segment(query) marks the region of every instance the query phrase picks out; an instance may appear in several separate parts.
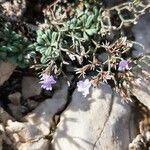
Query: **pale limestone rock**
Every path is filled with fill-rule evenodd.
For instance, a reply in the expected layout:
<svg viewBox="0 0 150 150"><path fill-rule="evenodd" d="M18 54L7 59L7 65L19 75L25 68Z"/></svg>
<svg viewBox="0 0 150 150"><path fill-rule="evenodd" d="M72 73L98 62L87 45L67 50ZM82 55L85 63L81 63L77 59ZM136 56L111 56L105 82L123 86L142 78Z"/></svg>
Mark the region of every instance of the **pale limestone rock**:
<svg viewBox="0 0 150 150"><path fill-rule="evenodd" d="M24 99L26 99L32 96L39 95L41 92L41 86L39 82L40 82L40 80L34 77L23 77L22 84L22 95Z"/></svg>
<svg viewBox="0 0 150 150"><path fill-rule="evenodd" d="M43 136L40 130L37 129L36 126L32 125L28 123L23 123L15 121L16 122L8 121L6 128L6 131L7 133L14 142L19 142L24 143L29 141L33 141L37 140L36 141L41 138L43 137Z"/></svg>
<svg viewBox="0 0 150 150"><path fill-rule="evenodd" d="M13 147L14 147L19 150L42 150L48 150L49 146L49 141L45 139L44 138L43 134L41 132L36 126L25 122L23 123L15 121L16 122L8 121L8 125L6 126L6 130L7 134L13 143L12 142Z"/></svg>
<svg viewBox="0 0 150 150"><path fill-rule="evenodd" d="M130 128L130 121L131 113L130 106L124 102L123 101L125 100L121 100L121 98L115 94L113 98L113 100L112 109L109 117L105 125L104 130L99 134L101 134L99 139L96 144L94 150L106 149L119 150L127 150L128 146L128 145L130 142L130 132L132 132Z"/></svg>
<svg viewBox="0 0 150 150"><path fill-rule="evenodd" d="M57 112L63 108L66 103L67 99L68 87L67 83L64 81L62 82L60 82L60 89L56 90L52 98L51 99L47 99L43 102L34 110L29 114L25 116L26 121L27 121L32 124L36 125L36 126L44 135L48 135L50 131L50 125L51 127L50 121L55 114Z"/></svg>
<svg viewBox="0 0 150 150"><path fill-rule="evenodd" d="M14 120L12 121L16 120L11 116L1 107L0 108L0 119L3 124L6 125L8 120Z"/></svg>
<svg viewBox="0 0 150 150"><path fill-rule="evenodd" d="M64 82L60 82L60 86L58 90L56 90L56 91L51 99L48 99L43 102L31 113L26 116L25 115L26 122L16 122L18 121L12 122L14 121L9 120L7 124L6 129L7 134L13 143L13 147L16 147L16 149L21 150L45 150L49 150L49 141L45 139L44 139L46 134L47 135L50 133L51 121L56 112L63 108L66 103L67 99L68 84L63 81Z"/></svg>
<svg viewBox="0 0 150 150"><path fill-rule="evenodd" d="M23 115L22 114L22 107L20 103L21 97L21 93L19 92L15 92L17 93L10 94L8 97L8 99L12 102L8 104L9 109L11 112L11 113L13 116L14 117L18 120L22 119Z"/></svg>
<svg viewBox="0 0 150 150"><path fill-rule="evenodd" d="M3 3L7 1L8 0L0 0L0 3Z"/></svg>
<svg viewBox="0 0 150 150"><path fill-rule="evenodd" d="M135 46L135 50L133 52L133 56L136 57L143 54L150 53L150 32L149 28L150 24L150 13L148 13L144 14L144 15L139 18L141 19L139 19L137 24L133 26L133 27L132 31L135 38L135 40L136 42L141 44L143 46L141 46L137 44Z"/></svg>
<svg viewBox="0 0 150 150"><path fill-rule="evenodd" d="M1 62L0 65L0 86L3 85L4 82L7 81L12 74L16 67L17 66L9 62Z"/></svg>
<svg viewBox="0 0 150 150"><path fill-rule="evenodd" d="M40 139L39 141L33 142L21 143L23 144L18 145L18 150L50 150L49 147L49 141L45 139Z"/></svg>
<svg viewBox="0 0 150 150"><path fill-rule="evenodd" d="M6 130L8 131L6 132L14 133L12 132L17 132L21 131L24 127L24 123L16 122L18 121L13 122L12 120L8 120Z"/></svg>
<svg viewBox="0 0 150 150"><path fill-rule="evenodd" d="M127 150L129 142L129 136L130 110L130 106L125 103L123 103L121 98L112 92L111 88L108 85L102 84L97 88L91 88L89 93L92 93L85 98L76 90L73 94L72 101L64 112L61 116L61 120L57 127L56 131L53 137L52 146L53 150L77 150L81 149L86 150Z"/></svg>
<svg viewBox="0 0 150 150"><path fill-rule="evenodd" d="M147 80L142 77L135 80L138 80L138 82L134 81L136 82L133 81L132 88L132 92L138 99L138 100L150 109L150 85L149 87L150 83L150 79Z"/></svg>
<svg viewBox="0 0 150 150"><path fill-rule="evenodd" d="M8 98L11 102L12 104L16 105L20 105L21 95L21 93L20 92L16 92L14 93L9 95Z"/></svg>
<svg viewBox="0 0 150 150"><path fill-rule="evenodd" d="M142 46L137 45L136 43L135 48L135 49L133 52L133 56L135 57L148 54L147 56L138 61L138 65L141 65L133 69L136 79L131 83L133 84L132 88L132 92L138 99L140 101L150 109L150 85L149 87L150 81L150 64L149 66L150 60L150 32L149 28L150 24L150 13L147 13L140 17L140 18L137 24L133 26L133 29L132 29L135 39L136 42L141 44Z"/></svg>
<svg viewBox="0 0 150 150"><path fill-rule="evenodd" d="M16 0L12 0L11 2L9 1L3 1L3 3L1 5L3 9L3 11L2 12L6 15L13 17L15 20L17 17L21 17L23 14L26 8L26 1L24 0L20 0L20 2L19 2Z"/></svg>
<svg viewBox="0 0 150 150"><path fill-rule="evenodd" d="M2 146L5 135L5 131L3 126L4 125L0 124L0 150L3 150L3 147Z"/></svg>

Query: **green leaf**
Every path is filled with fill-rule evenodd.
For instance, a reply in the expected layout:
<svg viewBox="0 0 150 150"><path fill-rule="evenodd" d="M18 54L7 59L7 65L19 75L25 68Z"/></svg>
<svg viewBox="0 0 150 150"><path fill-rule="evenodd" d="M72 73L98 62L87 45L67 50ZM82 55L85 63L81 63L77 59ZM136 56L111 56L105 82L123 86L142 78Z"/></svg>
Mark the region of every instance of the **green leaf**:
<svg viewBox="0 0 150 150"><path fill-rule="evenodd" d="M47 49L47 47L43 47L39 46L38 49L38 51L42 54L44 54Z"/></svg>
<svg viewBox="0 0 150 150"><path fill-rule="evenodd" d="M50 46L45 52L45 56L51 56L52 50L52 48Z"/></svg>
<svg viewBox="0 0 150 150"><path fill-rule="evenodd" d="M45 44L45 40L44 42L43 38L39 37L37 37L37 42L40 44Z"/></svg>
<svg viewBox="0 0 150 150"><path fill-rule="evenodd" d="M0 46L0 51L8 52L7 51L9 50L7 46L2 46L1 48Z"/></svg>
<svg viewBox="0 0 150 150"><path fill-rule="evenodd" d="M86 24L87 15L84 14L81 18L81 21L84 23L82 24Z"/></svg>
<svg viewBox="0 0 150 150"><path fill-rule="evenodd" d="M38 37L41 37L43 35L43 31L42 30L38 30L37 33Z"/></svg>
<svg viewBox="0 0 150 150"><path fill-rule="evenodd" d="M52 39L52 33L50 29L46 29L48 30L45 32L47 37L49 41Z"/></svg>
<svg viewBox="0 0 150 150"><path fill-rule="evenodd" d="M23 55L21 53L18 57L18 60L21 61L23 60Z"/></svg>
<svg viewBox="0 0 150 150"><path fill-rule="evenodd" d="M92 22L94 18L94 15L90 15L87 19L87 21L85 25L85 28L89 28L90 27Z"/></svg>
<svg viewBox="0 0 150 150"><path fill-rule="evenodd" d="M4 60L5 58L6 60L7 54L6 52L0 52L0 58Z"/></svg>
<svg viewBox="0 0 150 150"><path fill-rule="evenodd" d="M97 33L97 29L87 29L85 30L87 34L91 36L96 33Z"/></svg>
<svg viewBox="0 0 150 150"><path fill-rule="evenodd" d="M44 64L48 62L48 58L47 57L43 55L41 59L41 63Z"/></svg>
<svg viewBox="0 0 150 150"><path fill-rule="evenodd" d="M75 10L77 11L77 17L80 17L85 13L79 9Z"/></svg>
<svg viewBox="0 0 150 150"><path fill-rule="evenodd" d="M57 32L53 32L52 35L51 44L53 44L56 40L57 36L58 38L58 33Z"/></svg>
<svg viewBox="0 0 150 150"><path fill-rule="evenodd" d="M89 38L87 34L85 33L87 32L83 32L83 38L86 40L90 39Z"/></svg>

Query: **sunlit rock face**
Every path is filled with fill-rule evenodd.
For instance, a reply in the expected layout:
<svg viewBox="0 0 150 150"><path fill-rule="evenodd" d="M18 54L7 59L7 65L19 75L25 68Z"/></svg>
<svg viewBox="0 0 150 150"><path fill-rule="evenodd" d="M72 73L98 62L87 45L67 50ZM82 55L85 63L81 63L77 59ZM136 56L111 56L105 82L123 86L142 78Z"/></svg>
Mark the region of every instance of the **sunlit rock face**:
<svg viewBox="0 0 150 150"><path fill-rule="evenodd" d="M76 90L74 91L71 102L62 115L61 113L61 118L60 122L57 127L56 131L53 138L52 145L53 150L77 150L81 149L86 150L127 150L130 138L129 131L130 118L131 110L129 104L123 103L121 97L115 94L108 85L102 83L99 87L95 88L91 87L90 89L90 93L86 98L81 93Z"/></svg>
<svg viewBox="0 0 150 150"><path fill-rule="evenodd" d="M1 62L0 65L0 86L3 85L4 82L7 81L12 74L16 67L17 66L9 62Z"/></svg>
<svg viewBox="0 0 150 150"><path fill-rule="evenodd" d="M140 18L137 24L133 26L132 31L135 38L135 41L140 44L135 44L135 50L134 50L132 55L134 56L132 57L136 57L144 54L150 53L150 32L149 28L150 24L150 13L147 13L142 16Z"/></svg>

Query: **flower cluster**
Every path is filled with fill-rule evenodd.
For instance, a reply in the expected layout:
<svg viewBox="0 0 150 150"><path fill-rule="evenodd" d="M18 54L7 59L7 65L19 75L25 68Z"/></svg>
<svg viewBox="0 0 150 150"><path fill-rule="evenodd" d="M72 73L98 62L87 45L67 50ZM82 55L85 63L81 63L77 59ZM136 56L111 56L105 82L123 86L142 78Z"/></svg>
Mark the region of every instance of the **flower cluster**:
<svg viewBox="0 0 150 150"><path fill-rule="evenodd" d="M48 90L52 90L52 85L56 83L56 82L53 76L52 75L42 74L42 76L40 80L42 80L39 82L43 85L40 86L44 89ZM84 81L79 81L77 84L77 91L82 92L83 96L85 97L89 94L89 90L91 86L91 81L90 83L89 79L85 79ZM128 62L127 60L121 60L119 63L119 65L118 70L121 71L127 70L129 69Z"/></svg>
<svg viewBox="0 0 150 150"><path fill-rule="evenodd" d="M121 71L128 70L129 69L128 62L127 60L121 60L119 63L119 65L118 70Z"/></svg>
<svg viewBox="0 0 150 150"><path fill-rule="evenodd" d="M86 81L79 81L77 84L77 89L80 93L81 91L85 98L89 93L89 89L91 86L91 81L90 83L89 79L84 80Z"/></svg>
<svg viewBox="0 0 150 150"><path fill-rule="evenodd" d="M52 85L56 83L56 81L55 81L53 76L51 75L43 74L41 79L39 80L43 80L39 82L43 85L40 86L44 89L48 90L52 90Z"/></svg>

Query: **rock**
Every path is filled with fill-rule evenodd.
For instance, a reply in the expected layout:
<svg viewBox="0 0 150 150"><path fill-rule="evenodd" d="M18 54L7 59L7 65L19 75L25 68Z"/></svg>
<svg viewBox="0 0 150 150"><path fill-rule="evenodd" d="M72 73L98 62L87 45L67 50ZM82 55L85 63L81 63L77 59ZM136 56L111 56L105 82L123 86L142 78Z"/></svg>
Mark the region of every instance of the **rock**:
<svg viewBox="0 0 150 150"><path fill-rule="evenodd" d="M48 135L50 132L51 125L52 123L51 121L56 112L63 108L66 103L67 99L67 94L68 88L67 83L64 83L64 81L59 83L61 83L60 89L57 90L54 94L52 99L48 99L43 102L31 113L24 117L24 118L26 122L20 122L14 121L16 122L9 120L6 127L7 136L8 135L9 135L9 139L14 142L13 147L15 147L16 149L23 150L29 150L27 149L34 150L49 150L49 141L46 139L44 139L46 135Z"/></svg>
<svg viewBox="0 0 150 150"><path fill-rule="evenodd" d="M12 103L15 105L20 105L21 95L21 93L20 92L16 92L14 93L9 95L8 98L11 102Z"/></svg>
<svg viewBox="0 0 150 150"><path fill-rule="evenodd" d="M88 150L109 150L107 149L114 150L127 150L128 146L130 137L129 131L130 117L131 112L130 110L130 106L122 102L122 99L118 95L113 93L111 89L108 85L102 83L98 88L91 87L90 93L92 93L85 98L76 90L73 94L72 101L61 116L60 122L57 126L57 128L53 137L52 146L53 150L64 150L68 149L73 150L77 150L81 149Z"/></svg>
<svg viewBox="0 0 150 150"><path fill-rule="evenodd" d="M24 99L26 99L32 96L35 96L40 94L41 92L41 86L39 82L41 81L37 78L33 77L23 77L22 84L22 95Z"/></svg>
<svg viewBox="0 0 150 150"><path fill-rule="evenodd" d="M43 137L43 134L42 136L41 131L36 128L37 127L26 122L23 123L15 121L16 122L8 121L8 123L6 129L8 135L10 135L11 139L12 137L14 142L19 142L24 143L30 141L34 141L39 139Z"/></svg>
<svg viewBox="0 0 150 150"><path fill-rule="evenodd" d="M9 62L1 62L0 65L0 86L3 85L4 82L7 81L12 74L16 67L17 66Z"/></svg>
<svg viewBox="0 0 150 150"><path fill-rule="evenodd" d="M150 100L149 102L150 96L150 86L149 88L150 80L150 54L150 32L149 28L150 24L150 13L146 13L145 15L141 16L137 24L133 27L132 31L135 37L135 41L143 45L144 47L143 49L142 47L136 45L135 49L133 52L133 57L136 57L141 55L145 56L140 60L139 59L138 64L134 69L133 67L133 72L136 78L136 80L132 82L132 93L137 97L139 101L145 105L150 109Z"/></svg>
<svg viewBox="0 0 150 150"><path fill-rule="evenodd" d="M3 150L2 143L3 145L3 140L5 136L5 132L4 128L2 124L0 124L0 150Z"/></svg>
<svg viewBox="0 0 150 150"><path fill-rule="evenodd" d="M39 104L39 102L29 99L27 99L27 104L29 109L32 110L36 108Z"/></svg>
<svg viewBox="0 0 150 150"><path fill-rule="evenodd" d="M16 122L8 121L8 123L6 129L7 134L13 143L12 143L15 148L19 150L49 150L49 141L45 139L42 138L44 138L39 129L37 129L35 125L32 125L28 123L23 123L15 121Z"/></svg>
<svg viewBox="0 0 150 150"><path fill-rule="evenodd" d="M3 3L7 1L8 0L0 0L0 3Z"/></svg>
<svg viewBox="0 0 150 150"><path fill-rule="evenodd" d="M12 121L16 120L11 116L1 107L0 108L0 119L3 124L6 125L8 120L14 120Z"/></svg>
<svg viewBox="0 0 150 150"><path fill-rule="evenodd" d="M135 40L138 44L139 43L145 47L143 49L142 46L136 44L135 46L135 50L134 50L132 55L134 56L132 57L136 57L147 53L150 53L150 32L149 28L150 24L150 13L146 13L145 15L141 16L136 25L134 25L132 31L135 38Z"/></svg>
<svg viewBox="0 0 150 150"><path fill-rule="evenodd" d="M22 16L26 9L26 1L25 0L21 0L18 2L17 0L12 0L11 2L9 1L4 2L3 0L1 5L3 9L3 14L8 15L6 16L11 16L12 18L17 19L17 18Z"/></svg>
<svg viewBox="0 0 150 150"><path fill-rule="evenodd" d="M150 100L149 102L150 96L150 89L149 85L150 83L150 79L146 80L143 78L138 78L134 83L133 81L132 88L132 92L138 99L138 100L150 109Z"/></svg>
<svg viewBox="0 0 150 150"><path fill-rule="evenodd" d="M149 150L149 148L145 145L148 145L149 141L147 141L147 139L140 134L138 134L134 140L133 139L132 143L129 144L129 150Z"/></svg>
<svg viewBox="0 0 150 150"><path fill-rule="evenodd" d="M56 91L55 92L52 98L47 99L41 103L38 107L29 114L24 117L26 121L27 121L31 124L37 125L36 126L43 134L44 135L48 135L50 131L50 127L51 125L50 121L55 114L65 106L67 100L68 86L65 80L60 82L61 88Z"/></svg>
<svg viewBox="0 0 150 150"><path fill-rule="evenodd" d="M22 143L22 144L18 146L18 150L49 150L49 145L50 145L48 140L44 139L40 139L39 141L33 142Z"/></svg>
<svg viewBox="0 0 150 150"><path fill-rule="evenodd" d="M21 120L23 116L22 113L22 109L21 105L15 105L10 103L9 105L8 103L9 110L10 108L11 113L16 120Z"/></svg>

